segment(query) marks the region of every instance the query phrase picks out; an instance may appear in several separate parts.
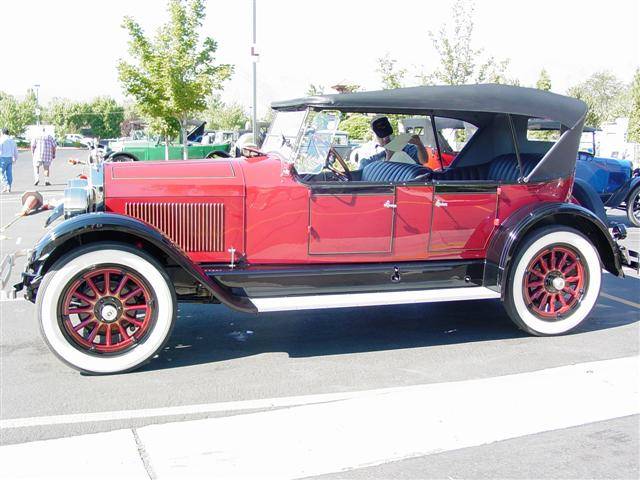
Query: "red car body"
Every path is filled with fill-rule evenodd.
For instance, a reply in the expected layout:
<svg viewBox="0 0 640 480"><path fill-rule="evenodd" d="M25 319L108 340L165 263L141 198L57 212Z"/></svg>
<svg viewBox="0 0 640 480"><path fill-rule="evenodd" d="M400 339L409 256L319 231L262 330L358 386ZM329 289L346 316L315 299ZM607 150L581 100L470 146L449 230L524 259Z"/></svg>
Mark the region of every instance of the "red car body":
<svg viewBox="0 0 640 480"><path fill-rule="evenodd" d="M457 193L439 192L430 184L398 186L387 192L375 193L328 195L314 192L311 185L301 183L288 171L283 174L279 157L259 157L212 161L118 163L104 164L105 211L138 218L162 232L184 251L193 262L205 264L230 262L230 247L249 264L317 264L395 262L485 258L487 245L495 229L514 212L530 203L563 202L568 201L572 178L533 184L505 185L492 192ZM213 237L220 236L220 242L206 246L198 243L198 235L207 230ZM218 206L225 218L218 221L208 214ZM384 208L385 201L396 204L397 208Z"/></svg>
<svg viewBox="0 0 640 480"><path fill-rule="evenodd" d="M587 108L583 102L546 92L498 85L452 87L426 87L314 97L273 104L278 113L263 146L268 153L248 151L246 157L166 162L107 163L92 171L90 182L71 181L65 193L65 221L52 228L34 247L17 290L24 289L26 298L37 303L38 319L46 342L55 354L72 367L88 373L114 373L135 369L161 351L177 318L177 301L221 303L239 311L255 313L274 311L499 298L516 326L534 335L557 335L571 330L587 318L599 295L602 268L623 277L622 264L638 267L615 240L624 237L624 228L615 225L611 233L599 217L570 201L579 139ZM478 129L446 168L438 171L416 163L403 149L397 161L369 160L361 170L352 171L331 145L330 125L338 126L340 114L322 112L335 111L450 117L470 123ZM562 137L554 144L529 142L525 134L529 118L546 115L563 126Z"/></svg>

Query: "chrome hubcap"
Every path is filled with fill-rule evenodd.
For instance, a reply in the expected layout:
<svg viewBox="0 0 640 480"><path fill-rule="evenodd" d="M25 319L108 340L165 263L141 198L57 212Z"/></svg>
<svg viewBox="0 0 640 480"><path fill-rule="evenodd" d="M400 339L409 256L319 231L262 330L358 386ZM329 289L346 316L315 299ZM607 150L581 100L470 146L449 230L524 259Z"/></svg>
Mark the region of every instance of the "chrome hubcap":
<svg viewBox="0 0 640 480"><path fill-rule="evenodd" d="M558 291L560 291L564 289L566 282L564 278L558 276L558 277L553 278L552 282L551 282L554 289Z"/></svg>
<svg viewBox="0 0 640 480"><path fill-rule="evenodd" d="M105 321L111 321L115 320L118 313L117 308L111 305L105 305L101 310L100 314Z"/></svg>

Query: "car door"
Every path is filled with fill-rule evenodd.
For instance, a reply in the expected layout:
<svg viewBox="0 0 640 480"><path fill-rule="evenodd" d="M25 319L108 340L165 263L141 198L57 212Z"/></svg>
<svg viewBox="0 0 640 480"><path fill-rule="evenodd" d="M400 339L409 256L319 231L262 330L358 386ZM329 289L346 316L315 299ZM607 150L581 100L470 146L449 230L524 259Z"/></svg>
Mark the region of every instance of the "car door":
<svg viewBox="0 0 640 480"><path fill-rule="evenodd" d="M471 184L467 182L451 182L443 183L437 182L434 187L433 213L429 247L429 253L454 253L480 250L484 249L491 233L495 227L495 222L497 211L498 185L494 183L483 183Z"/></svg>
<svg viewBox="0 0 640 480"><path fill-rule="evenodd" d="M373 186L346 186L337 184L310 187L309 202L308 255L328 255L373 254L391 255L393 250L393 236L396 213L396 201L395 188L389 185Z"/></svg>

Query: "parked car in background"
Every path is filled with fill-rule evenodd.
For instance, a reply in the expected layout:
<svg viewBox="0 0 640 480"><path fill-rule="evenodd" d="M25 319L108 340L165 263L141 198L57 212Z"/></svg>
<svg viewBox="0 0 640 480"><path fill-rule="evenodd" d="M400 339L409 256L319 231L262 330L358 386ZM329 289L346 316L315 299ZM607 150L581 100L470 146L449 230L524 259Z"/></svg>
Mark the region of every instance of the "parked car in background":
<svg viewBox="0 0 640 480"><path fill-rule="evenodd" d="M66 134L64 138L64 142L74 145L80 145L86 147L90 147L94 144L95 140L94 138L88 137L84 135L78 134Z"/></svg>
<svg viewBox="0 0 640 480"><path fill-rule="evenodd" d="M174 162L104 163L95 167L88 182L77 180L65 190L63 208L65 220L55 225L38 241L28 258L21 282L15 288L36 304L37 320L48 347L65 363L84 372L98 374L122 372L137 368L162 350L176 321L178 301L221 303L233 309L248 313L489 299L500 300L516 326L535 336L563 335L581 324L594 308L600 292L602 268L623 278L623 265L638 267L629 252L616 242L625 236L624 225L609 229L594 213L570 201L579 140L587 109L582 101L538 90L504 85L466 85L411 88L317 96L273 103L276 114L261 151L250 150L245 158ZM351 112L439 117L465 120L478 129L446 170L436 171L418 164L372 161L360 170L352 170L331 143L341 117ZM542 115L559 122L566 133L549 145L526 140L527 120Z"/></svg>
<svg viewBox="0 0 640 480"><path fill-rule="evenodd" d="M577 202L593 211L601 217L605 216L605 208L624 210L630 223L640 228L640 169L634 169L631 161L617 158L606 158L595 155L597 151L595 137L597 128L584 127L577 159L573 197ZM550 122L549 120L535 119L529 122L529 130L543 132L559 132L561 126L556 122Z"/></svg>
<svg viewBox="0 0 640 480"><path fill-rule="evenodd" d="M118 162L160 160L165 160L165 144L160 137L152 138L147 137L143 139L120 139L109 144L109 148L104 158L105 161ZM200 122L187 134L188 159L213 158L217 156L228 156L231 147L229 142L219 143L202 143L206 122ZM170 160L178 160L183 158L183 146L181 141L172 141L168 148Z"/></svg>

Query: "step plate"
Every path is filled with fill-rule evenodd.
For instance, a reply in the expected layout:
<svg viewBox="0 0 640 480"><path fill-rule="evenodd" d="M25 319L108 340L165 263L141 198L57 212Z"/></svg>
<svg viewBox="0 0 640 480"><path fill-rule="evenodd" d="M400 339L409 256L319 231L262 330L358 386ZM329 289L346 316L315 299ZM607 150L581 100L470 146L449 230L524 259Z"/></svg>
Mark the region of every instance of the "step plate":
<svg viewBox="0 0 640 480"><path fill-rule="evenodd" d="M259 312L266 312L354 307L437 302L488 299L499 299L501 294L485 287L468 287L466 288L433 289L425 290L398 291L363 293L297 296L261 298L251 298Z"/></svg>

